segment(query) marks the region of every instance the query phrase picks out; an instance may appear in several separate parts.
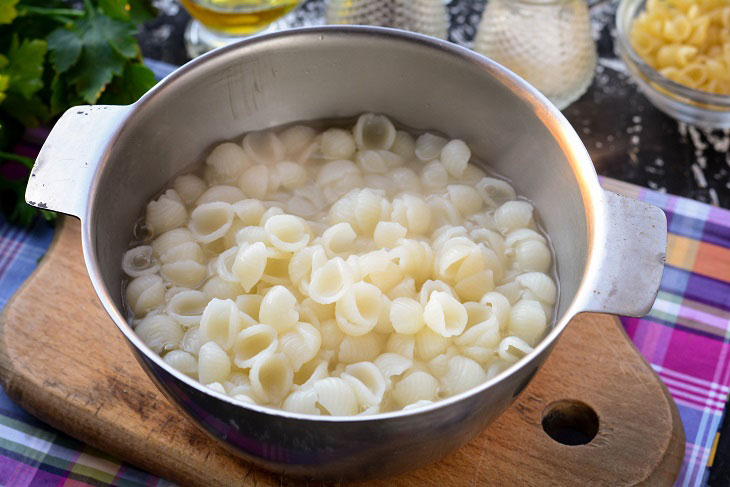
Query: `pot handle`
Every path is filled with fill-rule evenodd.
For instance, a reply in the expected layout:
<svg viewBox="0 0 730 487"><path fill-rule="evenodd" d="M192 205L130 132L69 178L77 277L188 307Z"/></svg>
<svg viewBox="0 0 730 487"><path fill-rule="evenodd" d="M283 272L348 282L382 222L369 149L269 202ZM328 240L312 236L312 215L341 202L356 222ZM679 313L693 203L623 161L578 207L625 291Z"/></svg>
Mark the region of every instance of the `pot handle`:
<svg viewBox="0 0 730 487"><path fill-rule="evenodd" d="M31 206L60 212L81 218L86 209L90 186L98 165L102 158L113 136L130 110L130 106L98 105L94 106L78 106L68 109L56 123L42 147L31 172L25 195L26 202Z"/></svg>
<svg viewBox="0 0 730 487"><path fill-rule="evenodd" d="M605 216L605 249L585 303L582 307L584 311L616 314L639 317L646 315L650 310L656 298L663 273L666 254L667 226L666 217L661 209L653 205L604 190Z"/></svg>

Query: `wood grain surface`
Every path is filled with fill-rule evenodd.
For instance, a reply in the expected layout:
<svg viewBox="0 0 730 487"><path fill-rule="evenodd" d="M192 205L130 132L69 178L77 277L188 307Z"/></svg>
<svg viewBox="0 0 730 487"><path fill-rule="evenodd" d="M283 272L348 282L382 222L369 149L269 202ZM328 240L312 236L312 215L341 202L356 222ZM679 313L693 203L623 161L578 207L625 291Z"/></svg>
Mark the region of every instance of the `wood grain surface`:
<svg viewBox="0 0 730 487"><path fill-rule="evenodd" d="M60 225L51 249L35 272L6 307L0 320L0 375L7 394L35 416L77 438L137 466L182 485L249 485L254 486L305 485L305 481L274 476L235 458L194 426L158 391L139 366L119 332L100 305L88 279L82 257L79 221L67 217ZM570 324L543 368L510 408L470 443L431 466L397 477L360 485L413 487L427 485L471 486L498 485L544 486L635 485L670 485L678 473L684 453L684 432L675 406L664 386L628 339L614 316L580 315ZM542 418L548 405L558 400L581 401L594 410L600 420L597 436L586 445L570 446L556 442L543 431Z"/></svg>

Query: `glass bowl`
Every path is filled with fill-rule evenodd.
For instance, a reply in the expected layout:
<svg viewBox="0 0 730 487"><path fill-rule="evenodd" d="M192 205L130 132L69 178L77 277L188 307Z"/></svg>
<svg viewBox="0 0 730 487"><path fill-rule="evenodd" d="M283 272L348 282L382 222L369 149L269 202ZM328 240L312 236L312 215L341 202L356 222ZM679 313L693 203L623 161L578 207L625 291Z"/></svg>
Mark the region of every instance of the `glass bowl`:
<svg viewBox="0 0 730 487"><path fill-rule="evenodd" d="M616 15L617 33L616 37L617 51L641 90L654 106L670 116L680 121L710 128L730 128L730 95L722 95L705 92L679 84L665 77L643 60L630 43L629 34L633 20L644 10L646 0L621 0Z"/></svg>

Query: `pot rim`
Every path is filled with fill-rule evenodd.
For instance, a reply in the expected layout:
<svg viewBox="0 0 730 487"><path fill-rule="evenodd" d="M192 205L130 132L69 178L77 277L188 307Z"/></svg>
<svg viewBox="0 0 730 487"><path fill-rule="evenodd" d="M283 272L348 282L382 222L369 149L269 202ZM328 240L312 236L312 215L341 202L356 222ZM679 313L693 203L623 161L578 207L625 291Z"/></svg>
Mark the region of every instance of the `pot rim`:
<svg viewBox="0 0 730 487"><path fill-rule="evenodd" d="M595 243L605 241L604 203L600 197L602 191L591 158L575 130L558 109L543 95L520 77L497 63L468 49L437 38L397 29L368 26L337 26L330 26L301 28L257 36L212 51L190 61L165 78L133 104L108 144L92 180L82 221L82 244L84 257L91 282L104 308L128 341L145 356L178 380L199 391L235 406L276 417L305 421L342 423L379 421L429 413L440 408L445 408L473 396L484 393L523 368L528 367L552 346L574 316L585 310L591 279L600 265L604 252ZM417 409L394 411L361 416L321 416L296 413L255 404L243 404L226 395L213 391L201 383L171 367L139 338L115 304L104 284L94 249L95 231L91 224L94 198L110 154L128 122L132 118L156 97L192 72L204 68L209 63L259 44L264 44L284 37L317 36L323 41L328 37L339 35L387 38L445 52L483 70L509 88L517 97L530 106L563 150L579 185L587 221L587 249L585 270L575 296L550 331L528 354L499 374L476 387Z"/></svg>

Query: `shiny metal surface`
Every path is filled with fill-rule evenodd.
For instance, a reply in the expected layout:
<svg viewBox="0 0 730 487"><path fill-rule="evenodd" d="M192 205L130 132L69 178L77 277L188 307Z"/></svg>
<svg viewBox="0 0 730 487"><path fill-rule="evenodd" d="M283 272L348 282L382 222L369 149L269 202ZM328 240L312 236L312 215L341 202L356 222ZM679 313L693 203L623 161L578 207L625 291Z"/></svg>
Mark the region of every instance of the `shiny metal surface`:
<svg viewBox="0 0 730 487"><path fill-rule="evenodd" d="M204 55L177 71L128 109L119 109L117 130L110 130L104 116L99 114L98 125L73 125L74 115L53 130L27 193L29 199L81 217L85 259L92 282L104 307L125 336L140 363L170 399L179 405L197 424L246 459L277 472L320 478L362 478L395 474L432 462L472 438L510 404L546 358L568 321L579 312L593 309L639 315L647 310L657 290L663 264L659 256L666 242L665 223L662 211L639 202L608 195L600 188L591 160L572 127L541 94L502 67L461 47L419 35L375 27L337 27L297 30L257 38ZM418 410L359 417L312 417L256 406L242 406L170 368L135 335L121 311L121 260L135 221L149 199L212 144L254 130L299 120L354 116L365 111L382 112L411 127L436 130L467 140L475 155L512 180L519 192L535 202L555 246L561 293L556 326L536 349L508 371L472 390ZM67 178L69 162L81 166L97 166L92 181L81 168L72 182L60 180L55 166L64 165ZM63 149L63 144L93 147L93 159ZM104 111L90 111L89 119Z"/></svg>

